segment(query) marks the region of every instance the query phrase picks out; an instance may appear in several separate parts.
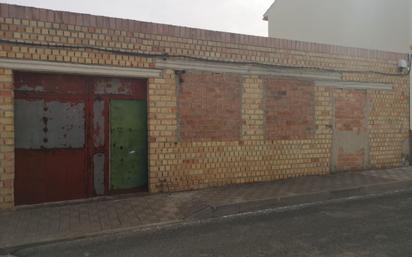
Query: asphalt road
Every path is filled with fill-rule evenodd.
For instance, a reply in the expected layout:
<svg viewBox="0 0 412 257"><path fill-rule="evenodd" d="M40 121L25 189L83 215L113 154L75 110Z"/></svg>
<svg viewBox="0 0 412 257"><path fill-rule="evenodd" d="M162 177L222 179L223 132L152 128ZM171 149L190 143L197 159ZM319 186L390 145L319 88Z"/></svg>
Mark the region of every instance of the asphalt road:
<svg viewBox="0 0 412 257"><path fill-rule="evenodd" d="M173 256L179 257L194 256L206 257L210 256L235 257L243 256L258 257L263 256L296 257L328 256L349 257L362 257L366 256L381 257L392 256L396 257L407 256L412 256L412 192L361 200L354 200L271 213L260 213L238 217L224 218L202 223L111 236L67 242L21 250L13 253L17 256L68 257L96 256L101 257L130 257L139 256L150 257Z"/></svg>

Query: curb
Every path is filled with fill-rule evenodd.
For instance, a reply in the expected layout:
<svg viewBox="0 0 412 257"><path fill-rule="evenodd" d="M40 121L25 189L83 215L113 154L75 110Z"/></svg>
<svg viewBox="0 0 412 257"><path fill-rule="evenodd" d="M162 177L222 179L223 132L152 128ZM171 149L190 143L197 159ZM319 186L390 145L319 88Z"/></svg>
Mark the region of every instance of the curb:
<svg viewBox="0 0 412 257"><path fill-rule="evenodd" d="M292 209L298 207L304 208L306 206L316 205L339 200L361 199L371 197L377 197L381 195L393 194L412 191L412 180L378 184L327 191L316 192L305 194L294 194L281 197L256 200L229 204L217 205L216 206L210 205L182 219L159 223L120 228L101 231L82 234L83 235L71 235L62 237L55 239L46 239L33 243L19 244L0 248L0 257L13 257L13 253L21 249L39 246L48 244L85 239L118 234L126 232L135 232L159 229L176 225L205 220L209 220L221 217L236 216L244 213L263 212L266 210L287 209Z"/></svg>
<svg viewBox="0 0 412 257"><path fill-rule="evenodd" d="M412 180L404 181L368 185L365 186L348 188L336 190L315 192L306 194L297 194L273 198L228 204L223 205L211 206L189 217L191 220L214 218L241 213L257 211L267 209L271 209L303 204L308 203L320 202L334 200L351 197L370 196L372 195L386 193L402 191L412 191Z"/></svg>
<svg viewBox="0 0 412 257"><path fill-rule="evenodd" d="M185 220L176 220L172 221L143 225L133 226L129 227L113 229L87 233L80 235L75 235L63 236L57 239L47 239L41 240L37 242L21 244L13 245L2 248L0 248L0 257L14 257L12 254L21 249L35 247L44 245L58 243L67 241L71 241L91 238L95 238L100 236L113 235L122 233L127 232L135 232L140 231L151 230L164 227L182 223Z"/></svg>

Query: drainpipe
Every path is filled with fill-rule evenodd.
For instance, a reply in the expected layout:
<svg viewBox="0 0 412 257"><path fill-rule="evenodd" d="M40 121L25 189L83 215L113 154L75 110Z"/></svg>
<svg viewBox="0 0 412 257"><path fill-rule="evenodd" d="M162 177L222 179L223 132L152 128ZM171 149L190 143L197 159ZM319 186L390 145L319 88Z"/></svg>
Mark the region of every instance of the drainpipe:
<svg viewBox="0 0 412 257"><path fill-rule="evenodd" d="M412 65L412 33L410 36L410 44L411 44L409 48L409 70L410 68L409 75L409 122L410 120L409 129L409 166L412 166L412 71L411 73ZM412 30L412 20L410 20L410 23L411 25L409 26ZM412 8L409 9L412 11ZM411 16L410 19L412 18Z"/></svg>
<svg viewBox="0 0 412 257"><path fill-rule="evenodd" d="M410 98L409 103L410 110L409 113L410 124L409 135L409 163L412 167L412 72L410 72L410 77L409 84L410 82L409 93ZM412 0L408 0L408 6L409 10L408 15L408 21L409 27L408 25L409 43L410 47L409 48L409 55L410 61L412 58ZM412 65L410 65L410 69L412 69Z"/></svg>

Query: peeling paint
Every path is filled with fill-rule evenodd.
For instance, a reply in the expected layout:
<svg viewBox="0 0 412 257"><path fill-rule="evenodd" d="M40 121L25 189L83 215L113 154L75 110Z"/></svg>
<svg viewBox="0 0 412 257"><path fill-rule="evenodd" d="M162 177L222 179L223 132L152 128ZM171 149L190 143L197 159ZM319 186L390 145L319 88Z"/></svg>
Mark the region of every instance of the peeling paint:
<svg viewBox="0 0 412 257"><path fill-rule="evenodd" d="M104 180L104 164L105 158L104 154L100 153L93 155L94 179L94 189L96 194L98 195L102 195L105 193Z"/></svg>
<svg viewBox="0 0 412 257"><path fill-rule="evenodd" d="M96 81L95 86L95 94L113 94L128 95L130 94L129 90L129 86L126 82L126 84L123 83L125 82L120 79L101 79Z"/></svg>
<svg viewBox="0 0 412 257"><path fill-rule="evenodd" d="M43 134L42 113L44 103L42 100L34 101L30 101L18 99L15 99L15 143L16 148L32 149L40 149L42 145L43 136L39 136Z"/></svg>
<svg viewBox="0 0 412 257"><path fill-rule="evenodd" d="M104 135L105 130L104 123L105 125L104 108L104 101L102 100L95 100L93 106L93 126L94 146L96 147L100 147L104 146L105 142L105 133Z"/></svg>
<svg viewBox="0 0 412 257"><path fill-rule="evenodd" d="M17 192L15 201L19 204L25 204L76 199L96 195L103 195L111 190L110 181L113 174L110 168L112 154L109 142L111 135L109 130L110 126L110 104L113 100L124 101L142 101L141 105L144 106L144 114L136 116L135 112L130 113L129 109L123 110L119 115L128 114L131 121L140 120L145 124L143 131L136 134L145 140L135 141L126 136L124 142L119 142L119 149L123 155L118 158L124 163L130 159L130 170L119 169L124 180L133 181L138 180L147 185L147 94L146 81L138 79L112 78L99 78L84 76L53 74L27 73L16 72L14 76L15 96L15 110L16 172L18 179L16 183ZM133 132L129 129L121 132L127 135ZM130 189L134 189L141 184L133 183ZM127 147L131 143L140 147ZM134 174L139 169L139 174Z"/></svg>
<svg viewBox="0 0 412 257"><path fill-rule="evenodd" d="M14 89L18 91L35 92L45 92L45 90L43 86L35 86L31 87L27 85L21 85L17 87Z"/></svg>
<svg viewBox="0 0 412 257"><path fill-rule="evenodd" d="M25 149L46 149L83 148L85 143L85 117L84 113L85 103L71 103L54 101L46 102L44 100L28 101L29 100L16 99L15 104L16 148Z"/></svg>

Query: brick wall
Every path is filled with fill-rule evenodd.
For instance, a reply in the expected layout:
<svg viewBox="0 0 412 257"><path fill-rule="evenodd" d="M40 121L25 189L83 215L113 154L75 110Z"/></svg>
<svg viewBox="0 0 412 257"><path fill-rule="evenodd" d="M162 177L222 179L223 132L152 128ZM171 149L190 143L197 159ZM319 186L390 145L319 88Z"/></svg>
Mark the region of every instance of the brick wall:
<svg viewBox="0 0 412 257"><path fill-rule="evenodd" d="M367 92L367 96L370 107L368 122L369 145L370 167L383 168L396 167L403 163L403 159L406 154L402 148L405 143L407 144L407 140L405 136L409 121L409 82L408 78L396 79L385 79L394 85L395 90L390 92L380 91L375 91L371 90Z"/></svg>
<svg viewBox="0 0 412 257"><path fill-rule="evenodd" d="M165 182L165 177L173 177L178 175L179 171L171 169L171 165L175 162L175 154L167 149L175 146L177 135L177 120L176 79L174 71L170 70L165 70L162 74L161 78L150 78L148 84L148 116L149 138L149 184L151 192L166 191Z"/></svg>
<svg viewBox="0 0 412 257"><path fill-rule="evenodd" d="M317 129L311 139L297 140L262 140L264 132L262 125L264 120L264 105L258 104L264 101L262 86L262 80L252 76L247 76L242 79L242 101L243 135L242 140L227 140L205 141L200 138L188 141L176 139L169 141L150 143L151 155L151 183L153 192L162 191L175 191L193 189L199 189L207 187L241 183L249 183L263 181L269 181L291 177L329 173L330 149L332 133L328 126L332 120L331 101L329 89L318 87L314 89L315 125ZM170 97L176 96L171 84Z"/></svg>
<svg viewBox="0 0 412 257"><path fill-rule="evenodd" d="M181 76L178 91L178 116L179 122L178 126L179 134L180 141L229 141L240 140L241 126L241 77L236 75L199 72L189 72Z"/></svg>
<svg viewBox="0 0 412 257"><path fill-rule="evenodd" d="M266 112L265 122L266 132L266 138L270 140L284 140L311 139L314 135L315 130L314 95L314 84L310 82L295 80L277 80L271 79L266 82L265 92Z"/></svg>
<svg viewBox="0 0 412 257"><path fill-rule="evenodd" d="M336 90L335 97L335 104L336 112L335 110L336 128L339 131L350 131L356 133L365 132L367 129L367 124L363 123L367 115L364 108L367 108L366 95L366 91L362 90Z"/></svg>
<svg viewBox="0 0 412 257"><path fill-rule="evenodd" d="M326 174L330 172L333 152L333 131L335 115L335 88L314 86L312 81L298 82L291 80L280 83L278 78L253 75L216 74L204 72L189 72L180 78L173 70L165 69L160 78L150 78L148 83L149 127L149 188L151 192L187 190L231 184L273 180L305 175ZM155 56L135 54L137 52L151 54L166 54L171 58L182 55L217 61L235 61L294 67L335 70L341 73L345 81L385 83L393 84L393 90L385 91L368 89L365 94L370 109L367 118L368 167L376 168L401 166L404 154L402 147L408 138L409 118L409 78L405 76L389 76L381 73L396 73L398 60L407 58L406 54L402 54L259 37L119 19L0 4L0 58L19 59L126 67L155 68ZM12 125L3 124L2 118L0 148L2 152L0 156L2 165L0 198L3 206L12 205L13 153L13 139ZM10 71L2 71L1 76L6 82L2 87L1 103L8 111L12 110L11 76ZM231 114L235 118L223 127L216 125ZM9 117L3 120L12 123L11 113L2 111L1 115ZM219 105L228 101L234 101L219 112ZM282 109L298 108L299 112L295 111L282 113ZM202 105L202 109L194 108L190 101ZM367 70L376 72L359 72Z"/></svg>
<svg viewBox="0 0 412 257"><path fill-rule="evenodd" d="M264 116L263 99L264 91L263 80L257 76L250 76L244 80L243 84L242 101L242 134L243 140L248 141L253 141L264 140Z"/></svg>
<svg viewBox="0 0 412 257"><path fill-rule="evenodd" d="M14 118L13 107L13 87L12 70L0 69L0 209L13 206L14 165L14 123L13 116Z"/></svg>

